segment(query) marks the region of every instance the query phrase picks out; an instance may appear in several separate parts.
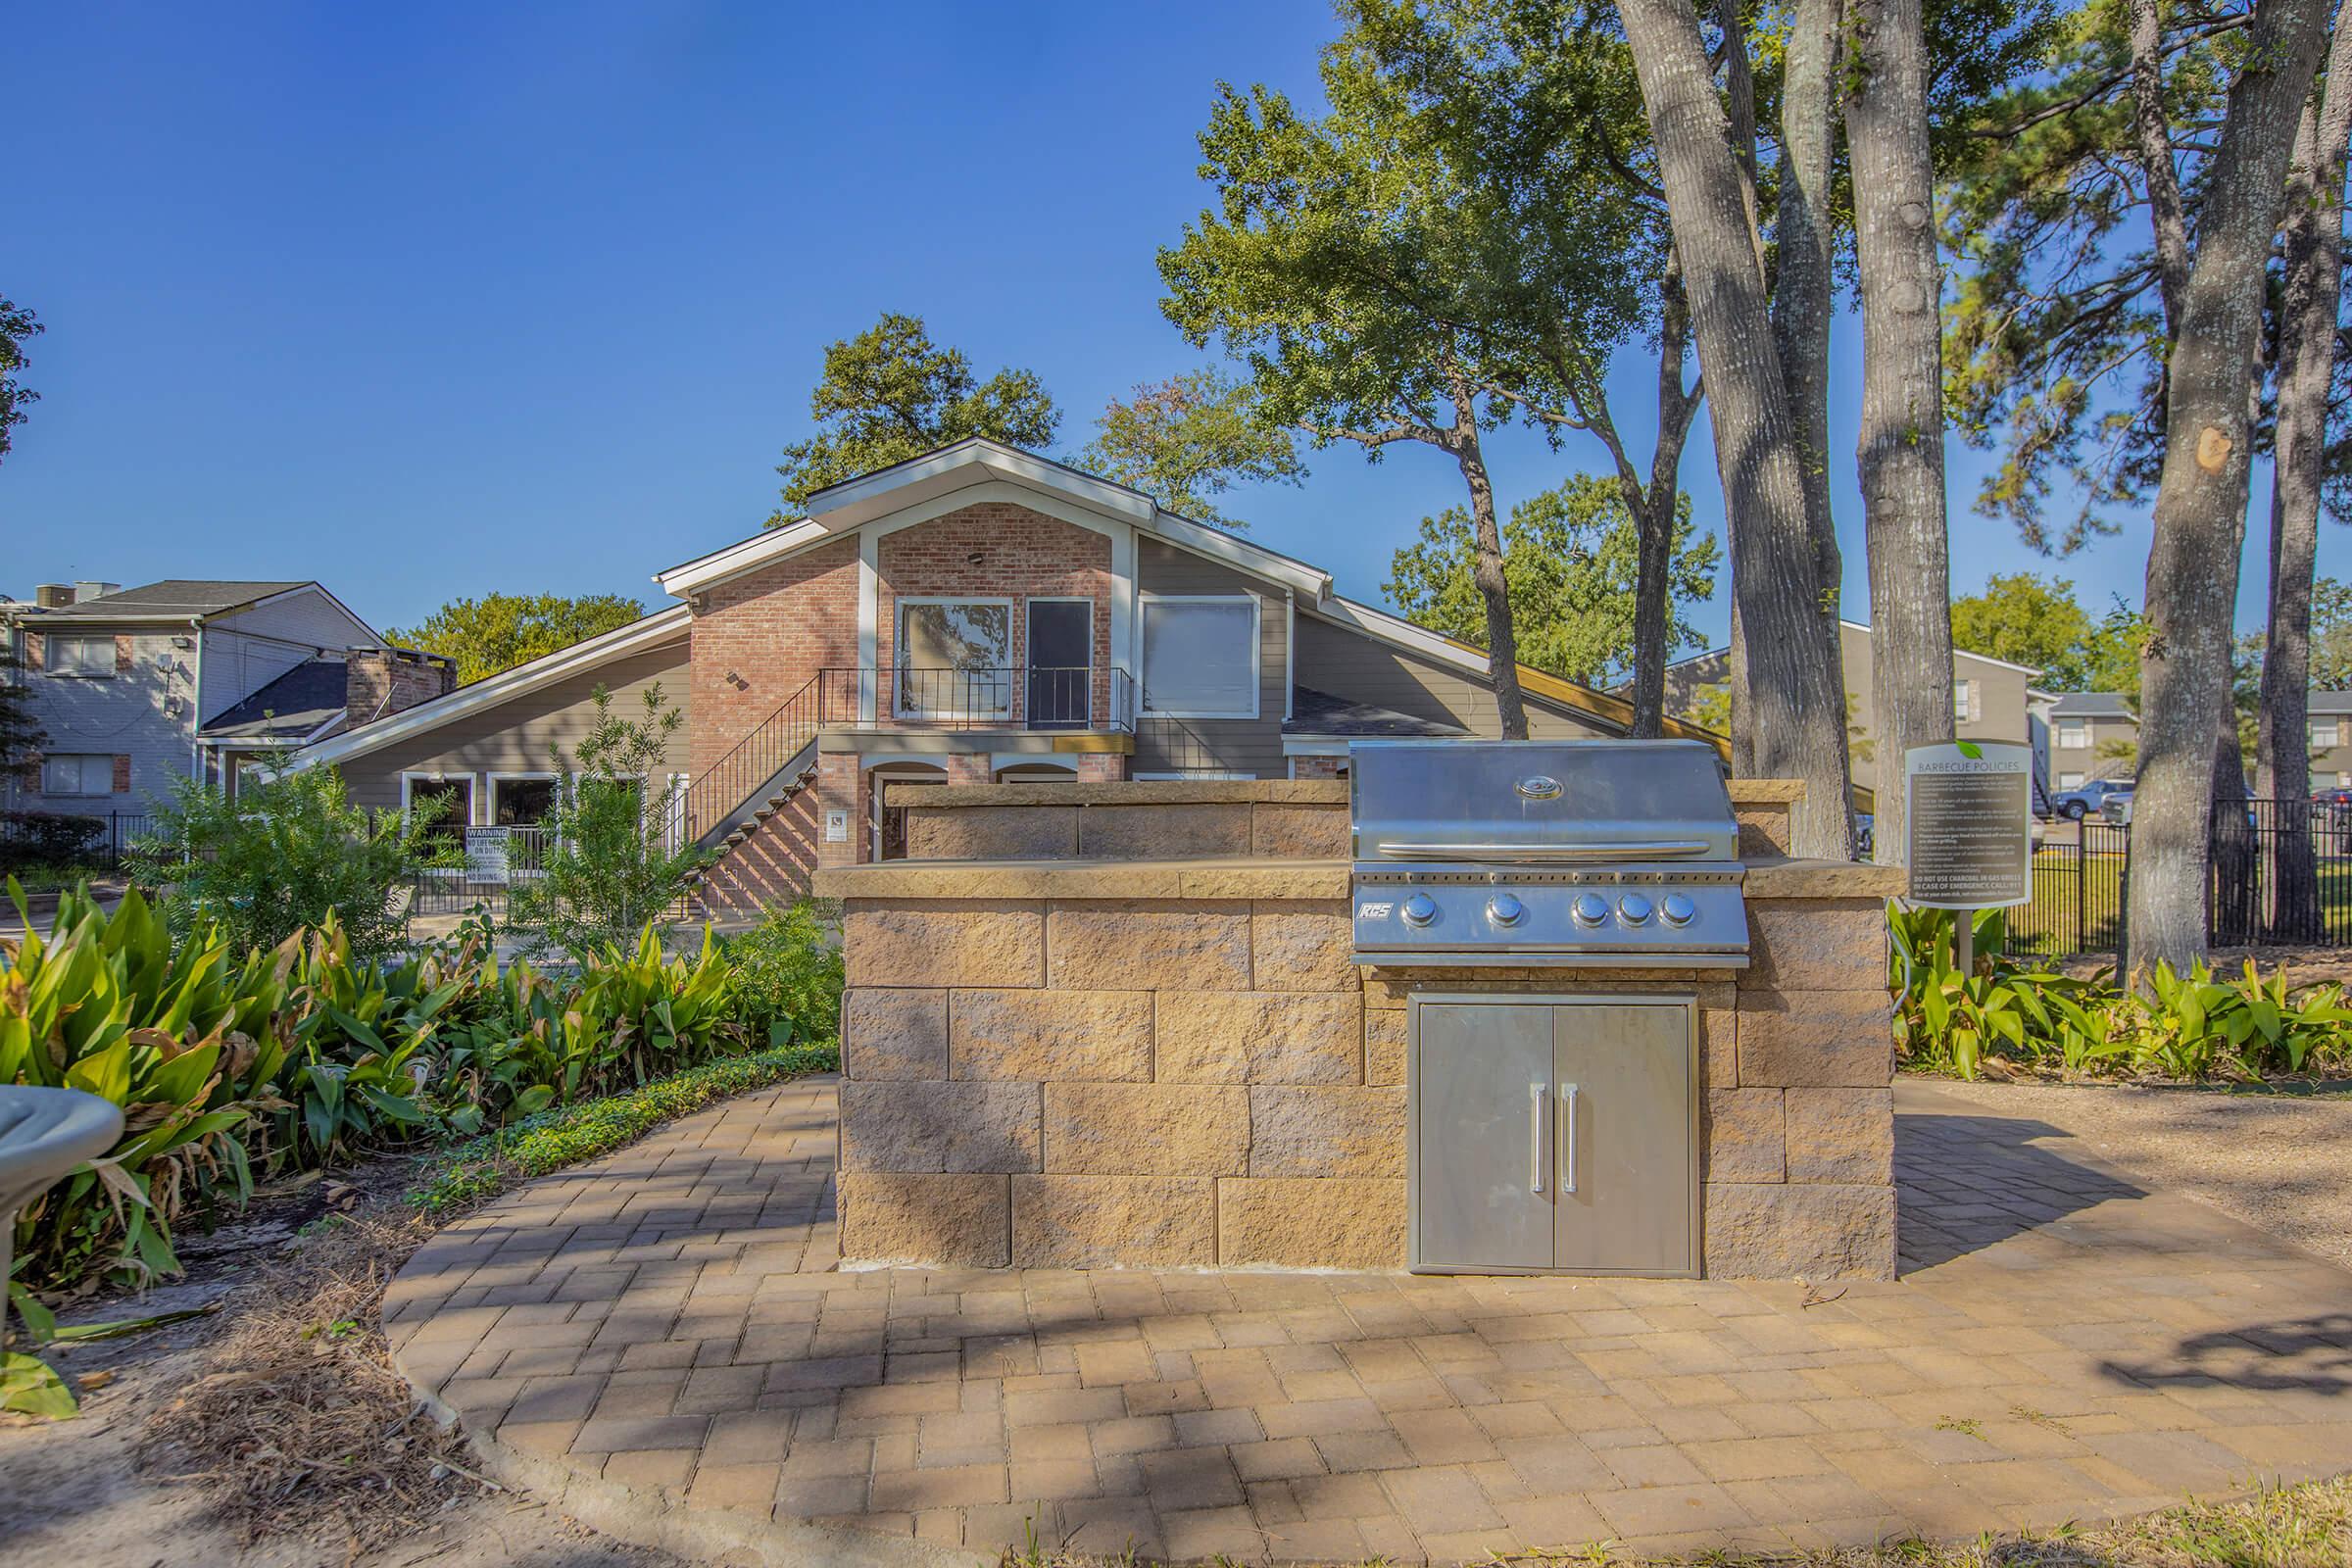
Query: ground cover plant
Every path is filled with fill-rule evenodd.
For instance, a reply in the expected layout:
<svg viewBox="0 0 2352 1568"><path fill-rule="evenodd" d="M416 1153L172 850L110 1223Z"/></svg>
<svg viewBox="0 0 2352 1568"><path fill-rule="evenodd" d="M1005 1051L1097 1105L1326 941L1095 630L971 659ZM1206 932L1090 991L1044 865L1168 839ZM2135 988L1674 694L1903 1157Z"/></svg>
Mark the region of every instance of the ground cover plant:
<svg viewBox="0 0 2352 1568"><path fill-rule="evenodd" d="M818 919L789 910L730 946L708 934L692 955L672 955L646 929L629 946L604 945L561 976L496 956L488 927L477 922L395 964L366 960L334 915L269 948L238 947L217 923L175 940L169 916L133 889L110 915L85 894L67 894L51 930L0 945L0 1081L82 1088L124 1107L125 1131L116 1147L52 1188L18 1217L13 1286L57 1297L110 1282L137 1286L178 1270L171 1240L176 1226L246 1202L258 1179L335 1165L370 1152L475 1137L553 1108L637 1087L707 1063L831 1038L838 1007L839 960ZM743 951L754 985L739 988L733 951Z"/></svg>
<svg viewBox="0 0 2352 1568"><path fill-rule="evenodd" d="M1951 962L1952 912L1903 908L1889 903L1889 980L1896 1049L1907 1066L1968 1078L2020 1065L2073 1077L2132 1077L2191 1081L2255 1081L2282 1075L2352 1074L2352 1000L2339 983L2293 986L2282 969L2265 977L2250 960L2236 976L2217 975L2201 961L2183 975L2161 961L2145 972L2138 987L2118 987L2109 971L2076 978L2012 954L2003 909L1977 911L1974 920L1975 960L1965 973Z"/></svg>

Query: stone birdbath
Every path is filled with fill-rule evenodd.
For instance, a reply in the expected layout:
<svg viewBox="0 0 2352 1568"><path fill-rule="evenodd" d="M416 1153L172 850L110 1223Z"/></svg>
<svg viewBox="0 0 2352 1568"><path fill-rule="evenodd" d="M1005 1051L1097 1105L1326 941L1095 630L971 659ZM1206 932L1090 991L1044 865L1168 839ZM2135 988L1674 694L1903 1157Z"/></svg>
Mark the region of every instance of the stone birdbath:
<svg viewBox="0 0 2352 1568"><path fill-rule="evenodd" d="M5 1288L13 1262L13 1235L17 1212L25 1203L80 1162L105 1152L120 1138L124 1121L121 1109L102 1098L74 1089L0 1085L0 1327L4 1327L7 1314Z"/></svg>

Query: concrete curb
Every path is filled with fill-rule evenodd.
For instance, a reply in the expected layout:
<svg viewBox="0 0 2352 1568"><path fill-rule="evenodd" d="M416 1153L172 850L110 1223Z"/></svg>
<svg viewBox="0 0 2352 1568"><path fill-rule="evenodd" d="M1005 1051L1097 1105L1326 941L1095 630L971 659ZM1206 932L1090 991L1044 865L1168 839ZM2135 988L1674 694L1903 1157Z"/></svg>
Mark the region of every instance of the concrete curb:
<svg viewBox="0 0 2352 1568"><path fill-rule="evenodd" d="M444 1427L462 1429L468 1449L487 1478L545 1502L594 1530L628 1544L755 1568L983 1568L998 1561L996 1553L800 1520L779 1521L743 1510L692 1504L662 1489L631 1487L588 1475L559 1459L529 1454L465 1424L459 1413L410 1371L396 1349L389 1356L395 1370L408 1382L419 1406Z"/></svg>

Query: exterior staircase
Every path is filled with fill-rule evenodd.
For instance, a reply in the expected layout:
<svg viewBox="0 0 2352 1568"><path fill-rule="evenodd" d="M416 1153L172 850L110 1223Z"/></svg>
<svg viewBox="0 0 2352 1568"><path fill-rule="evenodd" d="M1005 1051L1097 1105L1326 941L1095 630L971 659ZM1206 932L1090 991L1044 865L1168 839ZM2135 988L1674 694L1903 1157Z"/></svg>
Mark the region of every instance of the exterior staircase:
<svg viewBox="0 0 2352 1568"><path fill-rule="evenodd" d="M712 860L690 877L687 890L688 907L699 916L711 917L761 906L773 894L748 885L738 853L813 784L817 773L815 740L822 719L824 682L821 673L805 684L689 787L684 808L686 841L714 855Z"/></svg>

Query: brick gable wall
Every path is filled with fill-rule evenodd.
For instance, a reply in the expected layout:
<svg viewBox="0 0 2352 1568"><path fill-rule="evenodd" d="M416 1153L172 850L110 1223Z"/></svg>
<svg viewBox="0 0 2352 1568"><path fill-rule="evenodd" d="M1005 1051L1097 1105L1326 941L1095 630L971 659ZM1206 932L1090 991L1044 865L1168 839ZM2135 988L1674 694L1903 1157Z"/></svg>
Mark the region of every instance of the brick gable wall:
<svg viewBox="0 0 2352 1568"><path fill-rule="evenodd" d="M822 669L858 664L858 540L845 537L711 589L698 608L692 630L690 727L693 770L698 778Z"/></svg>
<svg viewBox="0 0 2352 1568"><path fill-rule="evenodd" d="M1083 598L1093 601L1093 702L1096 714L1107 712L1110 649L1110 540L1104 535L1054 519L1010 503L982 503L884 537L879 543L878 664L895 668L899 597L969 596L1012 599L1009 662L1015 669L1027 666L1026 619L1021 601L1035 597ZM1015 704L1026 700L1016 688Z"/></svg>

